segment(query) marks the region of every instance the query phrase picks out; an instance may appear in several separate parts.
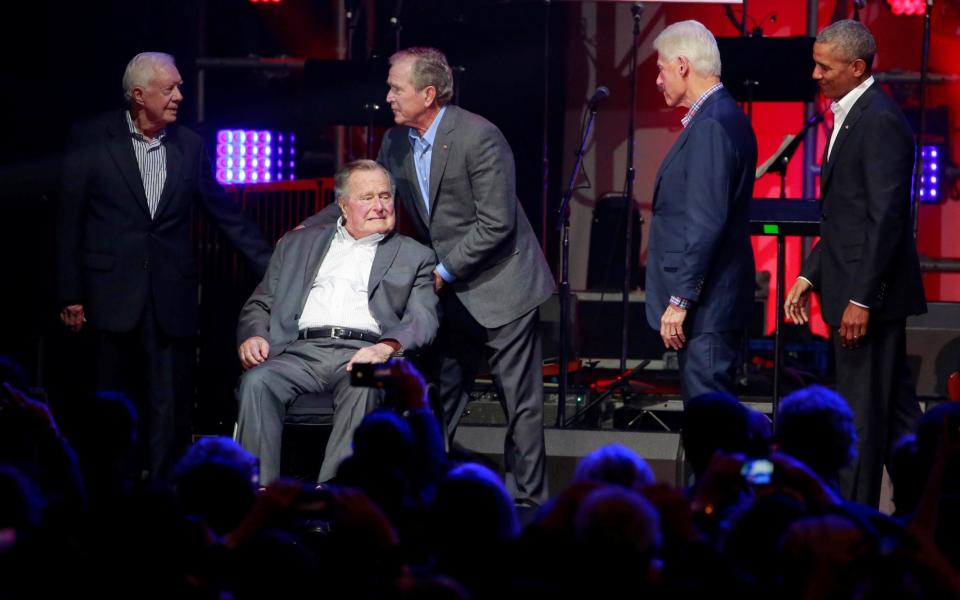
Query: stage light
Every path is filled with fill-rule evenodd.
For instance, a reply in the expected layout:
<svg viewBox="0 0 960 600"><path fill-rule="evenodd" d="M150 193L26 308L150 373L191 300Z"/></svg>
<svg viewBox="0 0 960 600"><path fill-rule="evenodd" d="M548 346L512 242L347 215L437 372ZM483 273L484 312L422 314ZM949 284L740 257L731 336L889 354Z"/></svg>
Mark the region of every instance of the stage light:
<svg viewBox="0 0 960 600"><path fill-rule="evenodd" d="M292 132L274 132L267 130L253 130L229 129L217 131L216 169L215 174L218 181L223 184L268 182L284 179L295 179L295 165L293 147L295 136ZM275 153L279 156L287 156L288 160L270 160Z"/></svg>
<svg viewBox="0 0 960 600"><path fill-rule="evenodd" d="M921 150L920 201L927 203L935 203L939 201L939 186L942 179L940 175L941 164L939 158L943 152L935 145L924 145Z"/></svg>
<svg viewBox="0 0 960 600"><path fill-rule="evenodd" d="M902 15L906 16L917 15L924 15L926 12L926 0L887 0L894 15Z"/></svg>

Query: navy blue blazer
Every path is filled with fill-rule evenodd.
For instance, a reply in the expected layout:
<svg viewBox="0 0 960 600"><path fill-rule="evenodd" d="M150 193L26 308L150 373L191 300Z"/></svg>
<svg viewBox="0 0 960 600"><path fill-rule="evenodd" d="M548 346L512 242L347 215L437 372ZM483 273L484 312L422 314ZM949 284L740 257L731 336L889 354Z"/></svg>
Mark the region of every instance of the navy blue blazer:
<svg viewBox="0 0 960 600"><path fill-rule="evenodd" d="M725 89L720 89L709 97L676 141L660 166L654 188L653 211L647 255L646 284L646 313L649 325L659 331L661 318L672 294L694 301L683 327L688 334L739 330L745 327L753 307L755 269L749 230L749 206L752 198L757 158L756 138L747 117Z"/></svg>

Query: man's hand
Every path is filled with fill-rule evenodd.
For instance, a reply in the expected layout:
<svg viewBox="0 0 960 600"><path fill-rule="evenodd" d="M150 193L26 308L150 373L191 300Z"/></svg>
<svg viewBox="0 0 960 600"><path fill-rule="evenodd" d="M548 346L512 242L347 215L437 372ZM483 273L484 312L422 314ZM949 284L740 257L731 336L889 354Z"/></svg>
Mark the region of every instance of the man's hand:
<svg viewBox="0 0 960 600"><path fill-rule="evenodd" d="M61 320L67 328L74 332L79 332L82 328L84 322L86 322L83 304L75 304L73 305L69 305L62 309L60 316Z"/></svg>
<svg viewBox="0 0 960 600"><path fill-rule="evenodd" d="M390 345L381 342L376 344L359 349L350 360L346 366L348 372L352 370L352 366L357 363L382 363L387 361L395 351Z"/></svg>
<svg viewBox="0 0 960 600"><path fill-rule="evenodd" d="M784 305L785 315L794 323L800 325L807 323L809 320L809 293L812 288L810 282L802 278L798 278L788 293Z"/></svg>
<svg viewBox="0 0 960 600"><path fill-rule="evenodd" d="M687 309L682 309L672 304L668 304L660 320L660 335L666 347L678 351L682 348L686 340L683 330L683 323L687 313Z"/></svg>
<svg viewBox="0 0 960 600"><path fill-rule="evenodd" d="M434 289L435 293L439 294L441 290L446 284L439 272L436 270L433 271L434 285Z"/></svg>
<svg viewBox="0 0 960 600"><path fill-rule="evenodd" d="M849 302L842 316L839 332L842 347L850 349L859 347L861 339L867 334L867 330L869 318L869 310L853 303Z"/></svg>
<svg viewBox="0 0 960 600"><path fill-rule="evenodd" d="M238 349L239 358L244 369L249 369L265 362L269 355L270 346L268 341L264 338L260 336L252 336L243 342Z"/></svg>

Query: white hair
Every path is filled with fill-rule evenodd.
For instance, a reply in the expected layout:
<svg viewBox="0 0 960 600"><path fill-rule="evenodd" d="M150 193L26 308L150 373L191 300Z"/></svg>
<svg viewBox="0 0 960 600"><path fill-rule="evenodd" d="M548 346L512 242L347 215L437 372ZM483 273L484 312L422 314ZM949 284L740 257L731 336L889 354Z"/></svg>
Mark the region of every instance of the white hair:
<svg viewBox="0 0 960 600"><path fill-rule="evenodd" d="M665 29L653 40L653 47L660 55L662 59L671 62L682 56L688 60L694 72L701 76L721 76L721 60L716 40L712 33L703 25L693 19L672 24Z"/></svg>
<svg viewBox="0 0 960 600"><path fill-rule="evenodd" d="M145 88L161 66L167 66L176 67L174 56L159 52L143 52L132 58L125 69L122 81L125 101L130 102L133 96L133 88L138 87Z"/></svg>

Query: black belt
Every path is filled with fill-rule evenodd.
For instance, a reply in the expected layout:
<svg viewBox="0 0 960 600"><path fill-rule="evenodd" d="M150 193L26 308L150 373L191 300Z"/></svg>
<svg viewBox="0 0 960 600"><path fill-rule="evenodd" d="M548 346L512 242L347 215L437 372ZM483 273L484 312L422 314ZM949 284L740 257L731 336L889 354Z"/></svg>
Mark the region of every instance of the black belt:
<svg viewBox="0 0 960 600"><path fill-rule="evenodd" d="M374 343L379 342L380 336L371 332L357 329L340 327L320 327L303 329L299 331L298 339L306 339L325 338L340 339L359 340Z"/></svg>

